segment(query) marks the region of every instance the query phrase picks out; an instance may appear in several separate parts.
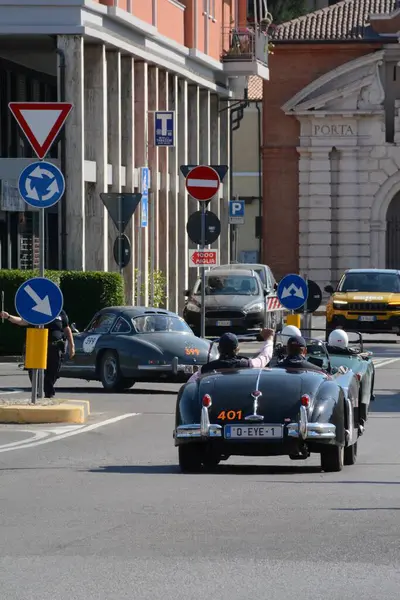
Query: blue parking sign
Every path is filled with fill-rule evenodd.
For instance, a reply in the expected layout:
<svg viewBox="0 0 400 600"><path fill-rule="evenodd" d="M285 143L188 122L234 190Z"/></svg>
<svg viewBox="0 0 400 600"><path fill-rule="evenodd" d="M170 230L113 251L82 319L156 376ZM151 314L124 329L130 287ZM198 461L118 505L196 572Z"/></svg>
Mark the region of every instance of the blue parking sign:
<svg viewBox="0 0 400 600"><path fill-rule="evenodd" d="M175 147L175 111L155 111L155 147Z"/></svg>
<svg viewBox="0 0 400 600"><path fill-rule="evenodd" d="M244 224L245 220L245 200L233 200L229 202L229 224Z"/></svg>

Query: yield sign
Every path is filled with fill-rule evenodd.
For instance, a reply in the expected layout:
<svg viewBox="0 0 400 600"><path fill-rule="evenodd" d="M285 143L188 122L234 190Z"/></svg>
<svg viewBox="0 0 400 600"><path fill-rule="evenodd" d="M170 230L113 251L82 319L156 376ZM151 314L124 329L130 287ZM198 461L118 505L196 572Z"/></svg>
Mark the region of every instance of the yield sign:
<svg viewBox="0 0 400 600"><path fill-rule="evenodd" d="M197 200L202 202L211 200L217 193L221 183L220 178L216 170L209 166L200 165L192 169L186 177L186 189L191 196Z"/></svg>
<svg viewBox="0 0 400 600"><path fill-rule="evenodd" d="M29 142L39 159L43 160L63 126L73 107L72 103L24 102L10 102L9 108Z"/></svg>
<svg viewBox="0 0 400 600"><path fill-rule="evenodd" d="M121 235L125 230L130 220L142 198L142 193L100 193L101 200L108 211L111 218Z"/></svg>

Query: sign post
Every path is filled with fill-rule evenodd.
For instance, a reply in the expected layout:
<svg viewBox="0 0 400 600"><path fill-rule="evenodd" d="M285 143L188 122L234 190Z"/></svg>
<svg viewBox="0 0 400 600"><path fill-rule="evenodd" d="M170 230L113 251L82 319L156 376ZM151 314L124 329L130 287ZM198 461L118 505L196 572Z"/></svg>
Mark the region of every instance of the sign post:
<svg viewBox="0 0 400 600"><path fill-rule="evenodd" d="M221 184L221 179L216 169L212 167L203 165L199 165L190 170L186 176L186 188L189 194L200 203L201 213L200 248L200 254L205 253L206 245L206 213L207 205L218 192ZM205 270L206 266L201 262L201 337L205 338Z"/></svg>
<svg viewBox="0 0 400 600"><path fill-rule="evenodd" d="M43 160L58 136L73 108L73 104L64 102L60 103L42 102L10 102L9 108L29 143L40 161L31 164L23 170L19 178L18 187L20 195L27 204L39 210L39 278L30 282L48 282L39 284L41 294L34 290L33 285L23 284L17 292L15 300L17 312L24 320L42 330L40 334L28 329L26 343L26 366L32 368L32 403L36 403L36 397L43 398L44 392L44 372L47 362L47 344L48 330L44 330L44 325L54 320L63 308L63 296L58 287L45 277L45 209L55 205L62 197L65 191L65 181L62 172L54 165ZM54 304L49 303L50 293L43 295L46 287L50 284L56 288ZM28 297L32 306L24 306ZM37 321L36 316L41 314L41 318ZM33 347L36 352L31 352Z"/></svg>
<svg viewBox="0 0 400 600"><path fill-rule="evenodd" d="M282 305L293 313L287 317L287 324L295 325L300 329L300 314L294 314L294 311L301 308L307 301L308 295L308 288L307 283L303 278L296 274L289 274L282 279L278 285L277 294L279 300Z"/></svg>

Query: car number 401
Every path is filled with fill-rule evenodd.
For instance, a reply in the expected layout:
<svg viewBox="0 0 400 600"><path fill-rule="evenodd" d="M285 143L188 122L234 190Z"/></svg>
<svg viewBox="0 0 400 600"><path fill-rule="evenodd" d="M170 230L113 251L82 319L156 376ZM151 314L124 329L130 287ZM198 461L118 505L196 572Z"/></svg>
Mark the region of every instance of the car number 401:
<svg viewBox="0 0 400 600"><path fill-rule="evenodd" d="M228 411L221 411L217 417L217 420L241 420L242 418L242 410L234 411L235 410L230 410Z"/></svg>

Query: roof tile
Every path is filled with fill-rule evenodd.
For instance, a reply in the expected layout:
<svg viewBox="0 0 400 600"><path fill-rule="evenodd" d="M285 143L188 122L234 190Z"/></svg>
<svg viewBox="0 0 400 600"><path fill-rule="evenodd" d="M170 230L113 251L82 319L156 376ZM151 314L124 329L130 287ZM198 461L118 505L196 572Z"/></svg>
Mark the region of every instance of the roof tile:
<svg viewBox="0 0 400 600"><path fill-rule="evenodd" d="M269 34L272 42L287 41L301 41L334 40L340 41L375 40L380 39L379 35L369 26L369 17L373 14L389 14L395 10L397 5L397 0L343 0L336 4L295 19L271 28Z"/></svg>

